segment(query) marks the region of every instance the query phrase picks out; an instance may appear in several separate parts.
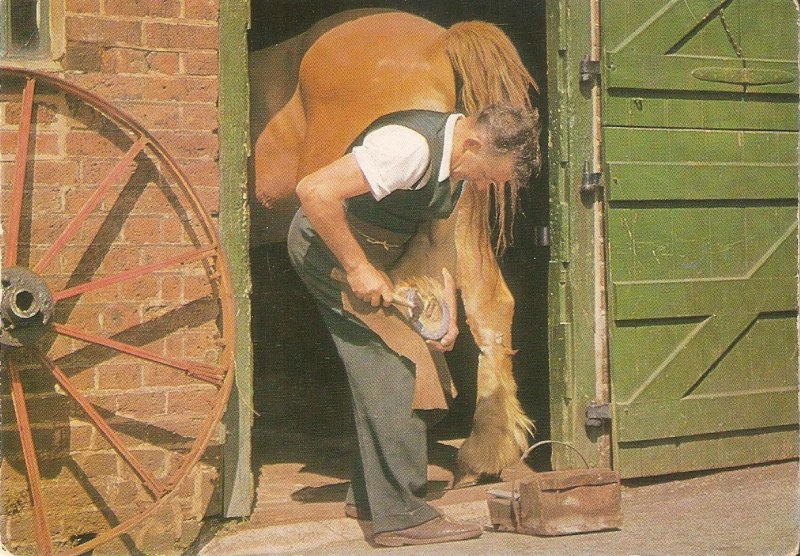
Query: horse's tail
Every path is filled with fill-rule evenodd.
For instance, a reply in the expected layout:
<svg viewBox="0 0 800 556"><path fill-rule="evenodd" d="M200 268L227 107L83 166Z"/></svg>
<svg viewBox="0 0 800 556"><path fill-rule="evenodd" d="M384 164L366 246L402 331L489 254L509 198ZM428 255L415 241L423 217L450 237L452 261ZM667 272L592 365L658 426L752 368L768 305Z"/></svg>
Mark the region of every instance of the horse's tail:
<svg viewBox="0 0 800 556"><path fill-rule="evenodd" d="M479 21L460 22L449 28L445 35L445 48L460 84L460 102L466 113L472 114L491 104L503 102L518 106L532 107L528 93L531 87L538 92L538 86L523 64L518 53L506 34L495 25Z"/></svg>
<svg viewBox="0 0 800 556"><path fill-rule="evenodd" d="M446 31L444 38L444 46L454 70L459 91L458 96L459 108L467 114L473 114L492 104L505 103L530 109L536 123L537 137L534 148L532 164L533 173L537 175L541 161L538 139L539 120L537 108L532 105L529 95L530 87L538 93L538 85L523 64L517 51L505 33L495 25L478 21L456 23ZM502 252L510 242L513 217L516 211L518 196L516 190L509 191L495 190L495 206L496 223L499 231L495 246L497 253ZM487 194L483 202L487 211L491 203Z"/></svg>

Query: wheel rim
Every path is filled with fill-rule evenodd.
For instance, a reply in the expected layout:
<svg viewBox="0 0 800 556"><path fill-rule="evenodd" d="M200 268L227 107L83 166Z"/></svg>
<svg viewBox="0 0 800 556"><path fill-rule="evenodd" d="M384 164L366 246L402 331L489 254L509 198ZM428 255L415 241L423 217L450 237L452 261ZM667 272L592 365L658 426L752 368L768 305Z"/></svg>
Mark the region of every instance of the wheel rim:
<svg viewBox="0 0 800 556"><path fill-rule="evenodd" d="M128 115L97 96L57 77L25 70L0 67L1 90L19 90L18 94L3 94L2 152L3 196L3 259L2 342L7 403L3 405L4 450L1 474L7 546L41 553L81 554L130 531L175 496L179 485L193 470L211 440L232 386L233 302L227 267L212 221L185 175L154 136Z"/></svg>

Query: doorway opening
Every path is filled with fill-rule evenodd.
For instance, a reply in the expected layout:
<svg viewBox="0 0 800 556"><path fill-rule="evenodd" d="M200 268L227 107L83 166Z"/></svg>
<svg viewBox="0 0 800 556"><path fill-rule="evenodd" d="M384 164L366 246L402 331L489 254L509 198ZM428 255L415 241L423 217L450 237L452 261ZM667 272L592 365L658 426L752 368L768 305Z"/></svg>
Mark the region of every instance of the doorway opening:
<svg viewBox="0 0 800 556"><path fill-rule="evenodd" d="M268 238L262 230L269 216L252 200L250 251L252 282L252 319L254 408L258 414L253 427L253 471L256 478L256 503L252 519L272 524L340 516L356 442L346 375L332 342L312 300L289 263L285 238ZM251 0L251 29L247 35L250 51L260 50L300 34L321 19L350 8L388 8L412 13L446 27L460 21L481 20L498 24L510 38L542 90L533 100L539 108L543 131L540 141L543 152L542 172L521 192L520 209L514 224L514 242L499 262L516 302L513 327L514 373L522 406L536 424L536 440L550 438L547 298L549 250L542 231L548 224L545 0L479 2L458 0L345 0L334 3L324 0ZM434 498L442 495L455 460L455 448L470 432L475 405L478 350L459 311L461 334L453 351L446 356L459 393L446 418L429 431L430 453L429 488ZM530 460L538 470L549 467L549 451L543 450Z"/></svg>

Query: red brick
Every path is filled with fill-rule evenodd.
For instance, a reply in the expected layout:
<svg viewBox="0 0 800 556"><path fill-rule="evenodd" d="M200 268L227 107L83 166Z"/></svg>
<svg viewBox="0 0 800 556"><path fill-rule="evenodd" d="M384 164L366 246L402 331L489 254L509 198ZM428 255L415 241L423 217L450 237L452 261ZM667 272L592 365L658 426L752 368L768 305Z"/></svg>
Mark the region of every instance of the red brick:
<svg viewBox="0 0 800 556"><path fill-rule="evenodd" d="M133 538L137 546L148 547L148 552L161 554L170 552L181 535L180 526L181 520L177 516L181 516L181 509L176 500L170 500L167 504L163 505L157 512L140 527Z"/></svg>
<svg viewBox="0 0 800 556"><path fill-rule="evenodd" d="M184 71L187 75L218 75L218 51L209 51L187 52L181 54Z"/></svg>
<svg viewBox="0 0 800 556"><path fill-rule="evenodd" d="M157 477L163 477L166 459L166 455L163 450L153 449L133 449L131 451L140 464L152 473Z"/></svg>
<svg viewBox="0 0 800 556"><path fill-rule="evenodd" d="M123 226L123 232L126 242L136 245L141 245L158 243L160 238L159 228L161 219L160 217L146 217L132 216L127 218Z"/></svg>
<svg viewBox="0 0 800 556"><path fill-rule="evenodd" d="M113 284L82 294L81 298L82 302L100 305L110 302L114 302L118 300L120 296L119 288L119 284ZM86 281L91 281L91 278L87 278Z"/></svg>
<svg viewBox="0 0 800 556"><path fill-rule="evenodd" d="M185 353L184 357L188 360L202 362L202 363L218 367L221 360L220 355L223 351L221 344L222 342L219 338L211 341L204 346L193 344L186 342Z"/></svg>
<svg viewBox="0 0 800 556"><path fill-rule="evenodd" d="M31 141L35 146L35 154L53 156L59 154L59 137L57 133L39 131L31 136ZM17 142L17 131L0 131L0 152L10 154L16 152Z"/></svg>
<svg viewBox="0 0 800 556"><path fill-rule="evenodd" d="M83 75L79 77L68 74L68 79L77 82L77 84L103 98L112 102L120 100L132 100L141 99L146 82L141 76L96 73L92 74Z"/></svg>
<svg viewBox="0 0 800 556"><path fill-rule="evenodd" d="M98 388L101 390L112 389L126 389L137 388L141 386L141 370L138 364L132 363L120 363L104 364L97 367Z"/></svg>
<svg viewBox="0 0 800 556"><path fill-rule="evenodd" d="M62 63L65 70L96 71L101 69L102 49L98 44L89 42L68 41L65 50L65 54Z"/></svg>
<svg viewBox="0 0 800 556"><path fill-rule="evenodd" d="M87 202L93 193L93 189L76 187L65 189L64 196L64 204L66 212L70 214L76 214Z"/></svg>
<svg viewBox="0 0 800 556"><path fill-rule="evenodd" d="M65 28L66 40L71 41L88 42L106 45L141 45L142 25L140 21L125 21L112 18L108 19L88 16L67 16Z"/></svg>
<svg viewBox="0 0 800 556"><path fill-rule="evenodd" d="M137 307L130 304L116 303L118 304L108 304L103 307L101 316L102 318L103 332L107 334L110 332L124 330L140 324L140 320Z"/></svg>
<svg viewBox="0 0 800 556"><path fill-rule="evenodd" d="M209 280L206 276L190 276L188 275L183 277L184 285L183 298L188 301L195 300L210 295L212 291Z"/></svg>
<svg viewBox="0 0 800 556"><path fill-rule="evenodd" d="M161 241L164 243L181 243L185 240L184 230L184 226L182 222L179 218L175 217L176 218L170 218L164 219L161 223Z"/></svg>
<svg viewBox="0 0 800 556"><path fill-rule="evenodd" d="M191 19L199 19L211 21L215 21L218 19L219 11L219 0L185 0L185 17Z"/></svg>
<svg viewBox="0 0 800 556"><path fill-rule="evenodd" d="M149 264L161 261L186 251L187 249L175 246L163 247L165 246L150 246L140 254L142 259L141 264Z"/></svg>
<svg viewBox="0 0 800 556"><path fill-rule="evenodd" d="M113 47L103 50L101 57L101 67L102 71L112 73L146 73L148 68L146 60L147 51L118 47Z"/></svg>
<svg viewBox="0 0 800 556"><path fill-rule="evenodd" d="M38 132L32 136L32 141L34 145L34 152L36 156L55 156L61 153L60 144L60 136L55 133Z"/></svg>
<svg viewBox="0 0 800 556"><path fill-rule="evenodd" d="M180 16L180 0L105 0L105 11L107 15L119 15L149 17L147 16L171 18Z"/></svg>
<svg viewBox="0 0 800 556"><path fill-rule="evenodd" d="M134 208L130 214L135 215L146 214L150 215L163 213L170 209L167 200L162 192L156 187L152 186L148 186L139 194Z"/></svg>
<svg viewBox="0 0 800 556"><path fill-rule="evenodd" d="M98 134L91 130L80 130L76 131L71 131L66 138L66 151L69 155L85 157L112 158L116 160L122 157L129 147L129 145L119 145L111 141L108 137Z"/></svg>
<svg viewBox="0 0 800 556"><path fill-rule="evenodd" d="M177 74L179 71L179 54L174 52L151 52L146 56L146 60L151 71L167 74Z"/></svg>
<svg viewBox="0 0 800 556"><path fill-rule="evenodd" d="M146 417L165 414L166 404L166 394L163 392L152 392L148 393L128 393L119 395L118 404L118 413L123 416L136 417Z"/></svg>
<svg viewBox="0 0 800 556"><path fill-rule="evenodd" d="M160 416L154 424L158 427L185 438L188 440L175 439L174 444L174 449L186 449L190 447L189 441L197 437L204 425L204 421L207 416L200 413L193 413L182 415L180 420L171 415Z"/></svg>
<svg viewBox="0 0 800 556"><path fill-rule="evenodd" d="M43 215L47 219L55 214L59 214L62 210L62 198L60 186L54 185L45 185L38 182L35 188L31 205L31 211L34 216L38 216L41 219ZM34 179L38 175L34 172Z"/></svg>
<svg viewBox="0 0 800 556"><path fill-rule="evenodd" d="M39 244L51 241L56 238L65 227L70 219L66 217L53 216L47 219L38 218L34 218L29 222L23 218L23 224L30 225L31 243L35 244Z"/></svg>
<svg viewBox="0 0 800 556"><path fill-rule="evenodd" d="M116 413L118 401L118 396L115 394L107 394L103 393L97 394L90 393L86 397L90 403L101 410L101 414L108 413ZM97 448L101 446L108 446L108 444L102 437L102 435L97 434L94 439L93 448ZM114 419L113 417L109 420L109 424L113 427L114 425ZM123 440L125 439L120 435Z"/></svg>
<svg viewBox="0 0 800 556"><path fill-rule="evenodd" d="M127 110L137 121L150 131L160 129L177 129L179 126L179 108L174 104L157 105L157 104L130 105Z"/></svg>
<svg viewBox="0 0 800 556"><path fill-rule="evenodd" d="M144 45L149 47L173 49L216 49L218 45L217 27L208 25L181 24L154 22L145 22L143 28Z"/></svg>
<svg viewBox="0 0 800 556"><path fill-rule="evenodd" d="M151 274L136 279L123 282L121 286L121 290L123 298L130 301L139 300L145 300L149 298L154 298L158 297L160 284L156 276Z"/></svg>
<svg viewBox="0 0 800 556"><path fill-rule="evenodd" d="M56 121L58 109L53 102L49 102L42 98L37 98L34 107L32 115L32 119L36 126L40 126L53 123ZM21 102L10 102L5 105L5 115L4 122L15 127L19 125L19 120L21 109Z"/></svg>
<svg viewBox="0 0 800 556"><path fill-rule="evenodd" d="M181 301L182 283L182 276L166 276L162 278L161 286L162 298L168 301Z"/></svg>
<svg viewBox="0 0 800 556"><path fill-rule="evenodd" d="M66 0L65 10L69 13L99 14L101 10L100 5L100 0Z"/></svg>
<svg viewBox="0 0 800 556"><path fill-rule="evenodd" d="M108 176L116 165L124 152L130 147L127 143L121 145L114 155L103 158L88 158L84 156L80 158L81 184L88 187L92 187L98 184ZM104 206L110 206L119 194L121 187L119 184L111 187L109 193L104 199ZM135 166L132 164L118 179L116 183L121 184L127 183L129 177Z"/></svg>
<svg viewBox="0 0 800 556"><path fill-rule="evenodd" d="M76 456L75 461L87 476L91 478L106 475L117 475L117 456L113 453L93 453L91 454Z"/></svg>
<svg viewBox="0 0 800 556"><path fill-rule="evenodd" d="M60 160L38 160L34 162L33 171L33 180L37 185L42 184L74 185L79 183L79 165L76 161Z"/></svg>
<svg viewBox="0 0 800 556"><path fill-rule="evenodd" d="M206 212L213 216L219 213L219 190L216 188L203 187L201 188L197 188L196 191L202 205Z"/></svg>
<svg viewBox="0 0 800 556"><path fill-rule="evenodd" d="M190 184L194 187L218 188L219 184L219 168L217 163L212 160L192 160L181 165Z"/></svg>
<svg viewBox="0 0 800 556"><path fill-rule="evenodd" d="M73 425L70 429L70 451L83 451L89 449L92 443L93 427L89 425Z"/></svg>
<svg viewBox="0 0 800 556"><path fill-rule="evenodd" d="M180 370L162 366L158 367L154 366L144 370L143 378L145 386L150 386L164 388L193 385L191 384L197 384L197 379L192 378L184 372ZM171 349L170 355L177 356Z"/></svg>
<svg viewBox="0 0 800 556"><path fill-rule="evenodd" d="M199 130L216 131L218 128L218 116L217 107L212 104L188 104L181 107L180 114L180 128L186 130Z"/></svg>
<svg viewBox="0 0 800 556"><path fill-rule="evenodd" d="M186 159L201 159L216 160L218 152L218 136L213 133L190 133L162 132L157 134L159 139L167 148L171 155L179 160Z"/></svg>
<svg viewBox="0 0 800 556"><path fill-rule="evenodd" d="M218 95L217 81L213 78L201 77L173 76L171 77L154 77L148 78L147 86L144 90L143 98L147 100L170 100L182 102L215 102Z"/></svg>
<svg viewBox="0 0 800 556"><path fill-rule="evenodd" d="M126 247L117 246L108 252L103 259L101 269L105 272L110 272L115 273L119 271L136 267L139 263L140 254L138 249Z"/></svg>
<svg viewBox="0 0 800 556"><path fill-rule="evenodd" d="M184 355L183 350L183 331L177 332L179 333L169 335L164 339L165 349L167 353L172 354L176 357ZM189 320L184 315L182 324L188 324ZM185 371L178 371L182 373ZM196 382L192 383L196 385Z"/></svg>
<svg viewBox="0 0 800 556"><path fill-rule="evenodd" d="M188 133L165 131L158 131L153 133L166 148L168 152L183 165L185 160L197 159L216 160L217 158L219 143L217 135L214 133L186 132Z"/></svg>

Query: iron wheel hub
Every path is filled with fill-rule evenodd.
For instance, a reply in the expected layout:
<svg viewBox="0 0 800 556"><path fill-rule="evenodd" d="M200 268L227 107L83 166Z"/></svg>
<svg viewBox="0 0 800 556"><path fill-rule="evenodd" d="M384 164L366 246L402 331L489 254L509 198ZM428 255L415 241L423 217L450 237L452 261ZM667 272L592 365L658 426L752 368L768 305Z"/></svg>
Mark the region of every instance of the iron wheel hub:
<svg viewBox="0 0 800 556"><path fill-rule="evenodd" d="M20 267L12 267L2 270L0 277L0 315L2 322L2 326L0 330L0 344L5 346L18 347L29 345L38 340L47 329L47 325L53 315L54 308L52 294L43 279L28 269Z"/></svg>

